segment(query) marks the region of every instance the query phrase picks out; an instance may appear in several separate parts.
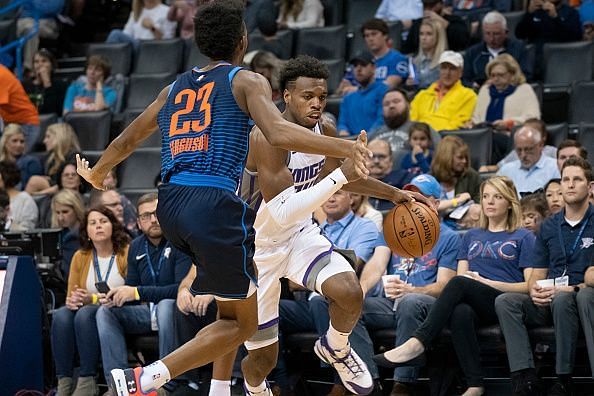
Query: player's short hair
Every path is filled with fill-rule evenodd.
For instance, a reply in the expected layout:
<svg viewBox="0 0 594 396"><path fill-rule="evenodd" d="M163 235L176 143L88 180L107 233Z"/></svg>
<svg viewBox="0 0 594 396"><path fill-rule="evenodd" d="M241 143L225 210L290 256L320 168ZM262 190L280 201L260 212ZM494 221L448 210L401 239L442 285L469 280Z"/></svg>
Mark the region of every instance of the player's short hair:
<svg viewBox="0 0 594 396"><path fill-rule="evenodd" d="M243 20L244 8L244 2L240 0L218 0L211 2L205 3L198 8L194 18L195 32L195 42L201 52L213 60L223 60L230 61L237 46L244 33L245 29Z"/></svg>
<svg viewBox="0 0 594 396"><path fill-rule="evenodd" d="M305 55L301 55L289 60L281 71L280 76L280 88L282 92L287 88L290 83L294 83L299 77L322 79L326 80L329 76L329 71L327 66L319 60L313 57Z"/></svg>

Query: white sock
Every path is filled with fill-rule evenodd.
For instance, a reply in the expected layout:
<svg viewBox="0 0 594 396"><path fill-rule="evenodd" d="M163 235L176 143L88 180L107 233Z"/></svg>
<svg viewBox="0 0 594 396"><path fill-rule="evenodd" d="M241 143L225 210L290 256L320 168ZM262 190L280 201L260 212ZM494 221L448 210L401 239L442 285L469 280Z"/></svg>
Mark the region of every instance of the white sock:
<svg viewBox="0 0 594 396"><path fill-rule="evenodd" d="M211 379L210 385L209 396L231 396L231 380L221 380Z"/></svg>
<svg viewBox="0 0 594 396"><path fill-rule="evenodd" d="M171 380L171 376L168 369L162 361L159 360L143 368L143 372L140 378L140 386L142 391L145 392L155 389L159 388Z"/></svg>
<svg viewBox="0 0 594 396"><path fill-rule="evenodd" d="M331 321L329 327L329 328L326 334L326 338L330 347L334 350L343 350L347 348L348 342L348 338L351 332L347 333L340 332L333 327Z"/></svg>
<svg viewBox="0 0 594 396"><path fill-rule="evenodd" d="M262 382L260 385L253 387L255 386L250 386L248 382L244 380L244 384L247 390L250 392L255 394L262 393L268 389L268 386L266 381Z"/></svg>

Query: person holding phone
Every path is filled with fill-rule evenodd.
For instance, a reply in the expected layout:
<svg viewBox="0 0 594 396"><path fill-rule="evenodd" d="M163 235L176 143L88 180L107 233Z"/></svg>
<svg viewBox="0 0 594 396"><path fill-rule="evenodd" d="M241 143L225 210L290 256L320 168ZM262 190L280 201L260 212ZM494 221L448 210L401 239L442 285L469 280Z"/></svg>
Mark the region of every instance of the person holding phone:
<svg viewBox="0 0 594 396"><path fill-rule="evenodd" d="M51 333L52 347L58 380L57 396L80 396L99 395L95 378L100 355L99 339L95 316L101 305L114 305L99 288L105 291L104 287L114 288L123 285L127 274L127 258L129 238L123 227L108 208L99 207L86 210L80 229L81 248L74 254L70 267L66 305L54 312ZM73 371L75 358L78 353L80 364L79 377L75 388L73 381Z"/></svg>

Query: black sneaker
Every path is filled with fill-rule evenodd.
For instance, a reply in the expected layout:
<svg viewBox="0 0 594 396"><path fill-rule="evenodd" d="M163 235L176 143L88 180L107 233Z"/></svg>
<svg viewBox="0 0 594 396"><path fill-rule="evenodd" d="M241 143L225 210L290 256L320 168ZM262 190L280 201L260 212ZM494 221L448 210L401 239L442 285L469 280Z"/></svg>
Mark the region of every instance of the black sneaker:
<svg viewBox="0 0 594 396"><path fill-rule="evenodd" d="M571 383L563 383L559 381L552 386L552 387L547 394L547 396L573 396L573 388Z"/></svg>
<svg viewBox="0 0 594 396"><path fill-rule="evenodd" d="M528 380L521 383L516 389L515 387L512 396L542 396L543 394L542 386L538 380Z"/></svg>

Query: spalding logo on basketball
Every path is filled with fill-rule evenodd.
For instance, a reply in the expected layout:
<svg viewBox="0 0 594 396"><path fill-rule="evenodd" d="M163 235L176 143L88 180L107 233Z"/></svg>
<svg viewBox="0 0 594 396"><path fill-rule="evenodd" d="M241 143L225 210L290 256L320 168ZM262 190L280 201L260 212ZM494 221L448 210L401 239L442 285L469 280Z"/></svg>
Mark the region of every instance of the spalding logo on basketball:
<svg viewBox="0 0 594 396"><path fill-rule="evenodd" d="M432 250L439 238L440 230L439 218L435 212L425 205L417 202L409 202L404 204L400 204L394 207L387 215L384 221L384 237L388 246L396 254L401 257L408 258L414 258L423 256Z"/></svg>

